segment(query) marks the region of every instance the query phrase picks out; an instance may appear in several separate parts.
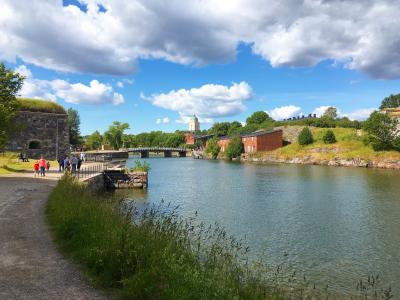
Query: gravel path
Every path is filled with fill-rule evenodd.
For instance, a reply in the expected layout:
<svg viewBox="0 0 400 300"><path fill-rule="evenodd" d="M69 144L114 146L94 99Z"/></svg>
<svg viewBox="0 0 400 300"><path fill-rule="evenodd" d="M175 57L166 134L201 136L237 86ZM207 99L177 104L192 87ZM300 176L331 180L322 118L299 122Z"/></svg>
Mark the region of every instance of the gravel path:
<svg viewBox="0 0 400 300"><path fill-rule="evenodd" d="M57 182L53 180L26 178L10 178L0 177L0 299L107 299L104 295L89 286L83 279L78 269L59 254L54 246L45 222L44 207L49 193Z"/></svg>

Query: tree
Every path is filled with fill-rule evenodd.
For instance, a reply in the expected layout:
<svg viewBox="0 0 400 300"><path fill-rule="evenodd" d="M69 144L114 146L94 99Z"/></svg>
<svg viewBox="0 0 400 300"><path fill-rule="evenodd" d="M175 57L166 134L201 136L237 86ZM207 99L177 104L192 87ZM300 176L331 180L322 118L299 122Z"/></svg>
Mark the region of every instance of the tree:
<svg viewBox="0 0 400 300"><path fill-rule="evenodd" d="M391 108L395 108L400 107L400 94L395 94L397 95L390 95L390 96L383 99L381 103L380 109Z"/></svg>
<svg viewBox="0 0 400 300"><path fill-rule="evenodd" d="M364 123L364 128L369 135L369 142L371 143L374 150L377 151L389 150L395 147L394 143L397 135L397 126L398 122L394 119L387 115L377 111L374 111Z"/></svg>
<svg viewBox="0 0 400 300"><path fill-rule="evenodd" d="M309 128L308 127L304 127L300 133L298 137L298 143L301 145L308 145L313 143L314 141L313 136Z"/></svg>
<svg viewBox="0 0 400 300"><path fill-rule="evenodd" d="M232 136L236 134L239 134L241 129L242 129L242 125L241 123L237 121L233 121L232 123L231 121L227 134L228 136Z"/></svg>
<svg viewBox="0 0 400 300"><path fill-rule="evenodd" d="M73 146L77 146L81 144L82 144L82 139L80 133L80 118L77 110L75 110L71 108L69 108L67 112L68 118L69 139L71 145Z"/></svg>
<svg viewBox="0 0 400 300"><path fill-rule="evenodd" d="M336 119L337 117L337 108L333 107L328 107L325 111L323 115L323 117L326 117L330 119Z"/></svg>
<svg viewBox="0 0 400 300"><path fill-rule="evenodd" d="M98 149L101 147L103 140L103 138L101 134L97 131L91 134L91 135L87 137L86 144L88 148L93 150Z"/></svg>
<svg viewBox="0 0 400 300"><path fill-rule="evenodd" d="M180 133L170 133L172 134L168 134L167 137L165 144L161 146L164 146L169 147L176 148L184 144L185 144L186 141L184 135Z"/></svg>
<svg viewBox="0 0 400 300"><path fill-rule="evenodd" d="M211 155L212 160L217 158L221 148L219 144L218 143L218 139L217 137L213 137L207 142L206 151L207 154Z"/></svg>
<svg viewBox="0 0 400 300"><path fill-rule="evenodd" d="M230 123L228 122L216 122L218 123L214 123L212 127L209 129L209 133L215 135L219 137L224 136L226 136L230 127Z"/></svg>
<svg viewBox="0 0 400 300"><path fill-rule="evenodd" d="M128 123L123 123L116 121L115 121L109 126L108 130L104 133L104 137L110 146L117 150L124 146L124 131L130 128Z"/></svg>
<svg viewBox="0 0 400 300"><path fill-rule="evenodd" d="M268 121L272 122L273 120L266 112L262 111L256 111L258 112L254 112L251 116L246 119L246 124L257 124L259 125L263 123Z"/></svg>
<svg viewBox="0 0 400 300"><path fill-rule="evenodd" d="M337 142L334 132L331 130L327 130L323 136L323 140L325 144L332 144Z"/></svg>
<svg viewBox="0 0 400 300"><path fill-rule="evenodd" d="M0 62L0 148L4 147L13 128L13 122L17 109L18 103L17 105L16 97L18 92L21 88L23 84L24 77L18 73L10 69L6 68L4 64Z"/></svg>
<svg viewBox="0 0 400 300"><path fill-rule="evenodd" d="M242 142L240 136L236 136L232 138L231 138L227 147L226 152L226 157L231 160L233 158L240 157L240 156L243 152L244 147Z"/></svg>

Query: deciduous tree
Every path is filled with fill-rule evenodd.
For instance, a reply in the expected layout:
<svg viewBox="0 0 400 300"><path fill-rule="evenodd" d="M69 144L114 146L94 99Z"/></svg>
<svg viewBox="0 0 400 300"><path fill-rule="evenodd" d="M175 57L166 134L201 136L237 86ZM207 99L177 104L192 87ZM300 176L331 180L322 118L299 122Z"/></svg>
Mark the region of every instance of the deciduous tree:
<svg viewBox="0 0 400 300"><path fill-rule="evenodd" d="M109 127L107 131L104 134L105 139L111 147L112 147L117 150L123 147L124 139L124 131L130 128L128 123L123 123L116 121L114 121Z"/></svg>

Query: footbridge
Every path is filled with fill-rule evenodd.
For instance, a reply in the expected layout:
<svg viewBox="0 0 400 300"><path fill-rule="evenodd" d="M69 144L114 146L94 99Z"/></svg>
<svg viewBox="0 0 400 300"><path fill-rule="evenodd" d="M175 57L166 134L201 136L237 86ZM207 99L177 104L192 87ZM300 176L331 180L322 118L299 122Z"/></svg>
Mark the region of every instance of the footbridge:
<svg viewBox="0 0 400 300"><path fill-rule="evenodd" d="M175 153L180 157L186 157L187 152L190 151L189 149L181 148L157 147L141 147L137 148L127 148L126 151L130 153L133 153L140 154L141 158L148 158L150 153L153 153L158 154L163 153L165 158L166 157L172 157L172 154Z"/></svg>

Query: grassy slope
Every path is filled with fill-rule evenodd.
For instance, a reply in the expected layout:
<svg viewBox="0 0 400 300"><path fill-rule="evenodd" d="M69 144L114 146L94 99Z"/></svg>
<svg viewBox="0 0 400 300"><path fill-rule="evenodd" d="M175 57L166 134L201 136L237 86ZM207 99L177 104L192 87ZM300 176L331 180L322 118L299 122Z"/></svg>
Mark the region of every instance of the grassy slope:
<svg viewBox="0 0 400 300"><path fill-rule="evenodd" d="M381 162L391 160L400 160L400 152L394 151L386 151L376 152L369 146L364 144L361 137L357 137L355 129L347 128L332 128L338 142L333 144L328 145L323 143L322 138L327 129L321 128L312 128L312 130L315 142L311 145L305 146L301 146L296 142L271 152L262 152L254 155L260 157L273 156L279 158L286 159L286 160L295 158L310 157L317 160L331 160L336 158L343 159L360 159Z"/></svg>
<svg viewBox="0 0 400 300"><path fill-rule="evenodd" d="M64 108L60 105L54 102L50 101L34 99L24 98L18 98L17 100L18 102L19 110L24 111L42 112L55 113L65 114L66 112Z"/></svg>
<svg viewBox="0 0 400 300"><path fill-rule="evenodd" d="M7 153L3 154L0 154L0 175L5 174L10 174L18 172L32 171L33 173L33 165L35 161L35 160L31 159L27 162L18 161L17 154L13 153ZM58 166L57 162L55 161L50 161L51 167L53 168L57 166Z"/></svg>

